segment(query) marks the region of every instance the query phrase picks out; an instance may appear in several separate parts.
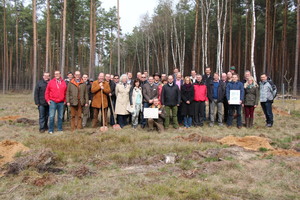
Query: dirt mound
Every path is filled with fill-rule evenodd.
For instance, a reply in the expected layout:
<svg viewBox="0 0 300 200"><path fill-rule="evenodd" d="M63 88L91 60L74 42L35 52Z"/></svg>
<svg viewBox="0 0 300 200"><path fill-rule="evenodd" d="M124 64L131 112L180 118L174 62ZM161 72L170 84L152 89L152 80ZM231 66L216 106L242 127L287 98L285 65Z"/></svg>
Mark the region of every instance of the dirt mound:
<svg viewBox="0 0 300 200"><path fill-rule="evenodd" d="M289 113L285 111L280 109L280 108L273 106L273 110L272 108L273 114L274 114L282 116L290 116L290 114Z"/></svg>
<svg viewBox="0 0 300 200"><path fill-rule="evenodd" d="M76 177L81 179L82 178L86 176L89 176L95 174L95 172L94 172L87 167L88 166L82 165L84 166L81 166L76 169L75 169L72 171L71 172L72 175L76 176Z"/></svg>
<svg viewBox="0 0 300 200"><path fill-rule="evenodd" d="M190 134L190 135L186 137L182 136L178 136L173 139L178 139L190 142L196 142L200 143L205 142L203 143L208 142L216 142L218 139L210 137L204 136L202 136L198 134L194 133L195 134Z"/></svg>
<svg viewBox="0 0 300 200"><path fill-rule="evenodd" d="M46 173L42 175L38 174L34 174L33 176L25 176L22 181L23 183L30 184L35 186L42 187L49 185L53 185L58 182L58 181L57 177L54 174Z"/></svg>
<svg viewBox="0 0 300 200"><path fill-rule="evenodd" d="M14 121L22 117L20 116L3 116L5 117L0 117L0 121Z"/></svg>
<svg viewBox="0 0 300 200"><path fill-rule="evenodd" d="M14 157L16 153L21 152L29 151L29 148L24 146L24 145L15 141L4 140L6 141L0 141L0 167L7 163L8 163L14 160Z"/></svg>
<svg viewBox="0 0 300 200"><path fill-rule="evenodd" d="M281 156L288 157L300 157L300 152L294 151L296 150L288 149L290 150L284 149L276 149L276 150L268 152L268 153L265 154L268 155Z"/></svg>
<svg viewBox="0 0 300 200"><path fill-rule="evenodd" d="M255 136L250 136L240 137L228 136L216 141L222 144L224 144L232 146L234 145L242 147L248 150L259 151L261 147L269 150L274 150L274 148L270 145L270 141L268 138L264 138Z"/></svg>
<svg viewBox="0 0 300 200"><path fill-rule="evenodd" d="M38 172L61 172L62 170L63 169L53 167L56 163L56 158L53 152L49 149L42 149L44 150L35 151L31 151L26 154L28 155L23 156L8 164L6 174L18 174L22 171L29 168L33 168L38 170Z"/></svg>
<svg viewBox="0 0 300 200"><path fill-rule="evenodd" d="M30 125L32 126L37 125L37 121L36 120L32 120L27 118L19 118L15 121L18 123L20 123Z"/></svg>

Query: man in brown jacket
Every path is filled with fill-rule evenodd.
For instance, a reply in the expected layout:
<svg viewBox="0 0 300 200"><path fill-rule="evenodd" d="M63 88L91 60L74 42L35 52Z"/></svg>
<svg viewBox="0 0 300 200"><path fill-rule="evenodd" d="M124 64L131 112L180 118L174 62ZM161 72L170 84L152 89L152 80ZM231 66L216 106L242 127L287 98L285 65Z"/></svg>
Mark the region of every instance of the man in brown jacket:
<svg viewBox="0 0 300 200"><path fill-rule="evenodd" d="M152 106L149 107L152 108L158 108L159 118L157 119L148 119L148 124L149 128L148 131L153 131L154 129L154 128L160 133L164 131L164 125L163 125L165 117L165 112L164 108L160 103L159 99L154 97Z"/></svg>
<svg viewBox="0 0 300 200"><path fill-rule="evenodd" d="M92 122L92 127L95 128L97 127L99 111L103 106L104 112L104 120L103 117L103 113L101 117L102 121L102 125L103 123L103 119L105 123L105 126L107 126L107 120L108 100L108 94L111 92L110 87L108 82L104 81L104 73L100 73L98 77L98 80L93 82L92 86L91 91L93 94L92 106L94 110L94 114ZM103 101L103 105L102 103Z"/></svg>
<svg viewBox="0 0 300 200"><path fill-rule="evenodd" d="M75 73L75 78L72 79L68 85L66 99L67 105L70 106L71 110L71 129L73 132L76 128L81 129L82 129L82 107L84 106L88 106L89 99L86 85L81 78L81 74L78 70ZM76 119L77 116L77 121Z"/></svg>

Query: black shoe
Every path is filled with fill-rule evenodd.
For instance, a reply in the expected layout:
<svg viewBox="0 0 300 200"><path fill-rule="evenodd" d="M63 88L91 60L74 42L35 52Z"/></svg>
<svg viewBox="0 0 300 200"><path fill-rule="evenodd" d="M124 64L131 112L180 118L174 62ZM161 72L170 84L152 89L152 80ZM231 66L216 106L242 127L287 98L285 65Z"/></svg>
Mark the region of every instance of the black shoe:
<svg viewBox="0 0 300 200"><path fill-rule="evenodd" d="M45 131L46 130L42 129L38 131L41 133L44 133Z"/></svg>
<svg viewBox="0 0 300 200"><path fill-rule="evenodd" d="M141 124L141 128L144 129L146 125L143 124L142 126Z"/></svg>
<svg viewBox="0 0 300 200"><path fill-rule="evenodd" d="M274 125L270 124L265 125L268 127L272 127Z"/></svg>

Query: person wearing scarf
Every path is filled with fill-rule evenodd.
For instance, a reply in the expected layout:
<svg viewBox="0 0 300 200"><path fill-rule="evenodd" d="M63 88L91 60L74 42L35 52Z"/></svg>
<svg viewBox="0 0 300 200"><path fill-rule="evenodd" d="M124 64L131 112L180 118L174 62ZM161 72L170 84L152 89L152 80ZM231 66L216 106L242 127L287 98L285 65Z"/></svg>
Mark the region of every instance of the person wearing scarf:
<svg viewBox="0 0 300 200"><path fill-rule="evenodd" d="M182 99L181 108L181 115L183 116L184 126L186 128L190 128L192 125L192 118L194 115L194 87L192 84L192 79L191 81L190 77L186 76L184 80L184 83L181 88L181 101Z"/></svg>
<svg viewBox="0 0 300 200"><path fill-rule="evenodd" d="M245 109L245 117L246 127L249 128L253 127L254 117L254 111L258 104L260 96L259 93L259 87L257 83L255 82L253 77L251 76L249 76L247 81L244 85L245 95L243 103L243 105L242 105Z"/></svg>

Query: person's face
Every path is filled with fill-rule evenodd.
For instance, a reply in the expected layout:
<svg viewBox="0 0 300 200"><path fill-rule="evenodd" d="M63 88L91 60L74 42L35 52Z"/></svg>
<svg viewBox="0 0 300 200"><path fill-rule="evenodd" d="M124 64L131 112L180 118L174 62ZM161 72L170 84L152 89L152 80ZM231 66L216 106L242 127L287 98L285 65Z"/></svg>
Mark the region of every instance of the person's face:
<svg viewBox="0 0 300 200"><path fill-rule="evenodd" d="M159 100L158 99L154 99L153 104L155 105L153 106L158 106L159 104Z"/></svg>
<svg viewBox="0 0 300 200"><path fill-rule="evenodd" d="M112 80L114 80L114 76L112 74L110 77L110 80L114 81Z"/></svg>
<svg viewBox="0 0 300 200"><path fill-rule="evenodd" d="M166 74L162 74L161 77L161 79L166 79Z"/></svg>
<svg viewBox="0 0 300 200"><path fill-rule="evenodd" d="M148 81L149 81L150 84L153 84L154 80L154 78L153 77L149 77Z"/></svg>
<svg viewBox="0 0 300 200"><path fill-rule="evenodd" d="M117 83L119 82L119 77L118 76L114 76L114 82Z"/></svg>
<svg viewBox="0 0 300 200"><path fill-rule="evenodd" d="M147 78L148 76L148 72L145 71L144 74Z"/></svg>
<svg viewBox="0 0 300 200"><path fill-rule="evenodd" d="M199 76L196 76L196 80L199 82L203 81L202 80L202 76L201 75L197 75Z"/></svg>
<svg viewBox="0 0 300 200"><path fill-rule="evenodd" d="M191 76L194 77L196 76L196 71L191 71Z"/></svg>
<svg viewBox="0 0 300 200"><path fill-rule="evenodd" d="M251 84L249 85L253 84L253 80L252 79L249 79L247 80L248 84Z"/></svg>
<svg viewBox="0 0 300 200"><path fill-rule="evenodd" d="M181 75L179 72L176 76L176 79L179 80L180 80L182 76Z"/></svg>
<svg viewBox="0 0 300 200"><path fill-rule="evenodd" d="M50 74L48 73L44 73L43 75L43 79L46 81L48 81L50 78Z"/></svg>
<svg viewBox="0 0 300 200"><path fill-rule="evenodd" d="M128 79L132 79L132 73L128 73L128 75L127 73Z"/></svg>
<svg viewBox="0 0 300 200"><path fill-rule="evenodd" d="M69 73L71 74L68 74L67 76L69 80L73 79L73 74Z"/></svg>
<svg viewBox="0 0 300 200"><path fill-rule="evenodd" d="M217 81L219 80L219 75L215 74L214 75L214 80Z"/></svg>
<svg viewBox="0 0 300 200"><path fill-rule="evenodd" d="M111 76L108 74L105 75L105 79L108 83L110 80Z"/></svg>
<svg viewBox="0 0 300 200"><path fill-rule="evenodd" d="M178 69L174 69L173 73L174 71L174 74L176 74L180 71Z"/></svg>
<svg viewBox="0 0 300 200"><path fill-rule="evenodd" d="M190 79L188 78L186 78L185 81L186 84L189 84L190 83Z"/></svg>
<svg viewBox="0 0 300 200"><path fill-rule="evenodd" d="M140 86L140 82L138 81L136 82L135 83L135 87L139 87Z"/></svg>
<svg viewBox="0 0 300 200"><path fill-rule="evenodd" d="M75 79L77 79L77 80L81 78L81 76L80 72L75 72Z"/></svg>
<svg viewBox="0 0 300 200"><path fill-rule="evenodd" d="M267 76L265 75L261 75L261 81L264 82L267 80Z"/></svg>
<svg viewBox="0 0 300 200"><path fill-rule="evenodd" d="M165 80L163 81L163 85L167 84L169 82Z"/></svg>
<svg viewBox="0 0 300 200"><path fill-rule="evenodd" d="M232 78L232 73L230 72L227 73L227 78L230 79Z"/></svg>
<svg viewBox="0 0 300 200"><path fill-rule="evenodd" d="M100 73L98 77L98 81L101 82L105 81L104 80L104 74L102 73Z"/></svg>
<svg viewBox="0 0 300 200"><path fill-rule="evenodd" d="M123 82L121 83L127 83L127 78L124 76L121 81Z"/></svg>
<svg viewBox="0 0 300 200"><path fill-rule="evenodd" d="M209 75L211 74L211 69L210 68L206 68L205 71L206 74Z"/></svg>
<svg viewBox="0 0 300 200"><path fill-rule="evenodd" d="M141 77L142 75L139 71L137 74L137 78L141 80Z"/></svg>
<svg viewBox="0 0 300 200"><path fill-rule="evenodd" d="M251 75L251 73L250 72L246 72L245 74L245 78L248 79Z"/></svg>
<svg viewBox="0 0 300 200"><path fill-rule="evenodd" d="M233 81L236 82L238 81L238 76L237 75L233 75L232 78Z"/></svg>
<svg viewBox="0 0 300 200"><path fill-rule="evenodd" d="M146 81L146 75L144 73L141 77L141 81L143 82Z"/></svg>
<svg viewBox="0 0 300 200"><path fill-rule="evenodd" d="M169 76L168 79L168 83L173 83L174 79L173 80L173 76Z"/></svg>
<svg viewBox="0 0 300 200"><path fill-rule="evenodd" d="M84 82L87 82L88 80L88 75L83 75L82 79L83 79Z"/></svg>
<svg viewBox="0 0 300 200"><path fill-rule="evenodd" d="M155 76L154 79L155 77L155 81L159 81L160 80L159 76Z"/></svg>
<svg viewBox="0 0 300 200"><path fill-rule="evenodd" d="M230 71L232 74L235 73L235 70L230 70Z"/></svg>
<svg viewBox="0 0 300 200"><path fill-rule="evenodd" d="M224 73L222 75L222 81L226 81L227 79L227 75L228 74Z"/></svg>
<svg viewBox="0 0 300 200"><path fill-rule="evenodd" d="M60 79L61 77L61 73L58 71L57 70L54 74L54 75L56 79Z"/></svg>

